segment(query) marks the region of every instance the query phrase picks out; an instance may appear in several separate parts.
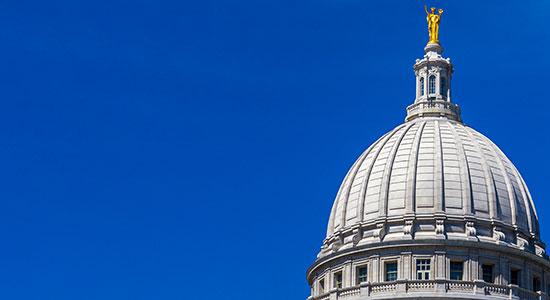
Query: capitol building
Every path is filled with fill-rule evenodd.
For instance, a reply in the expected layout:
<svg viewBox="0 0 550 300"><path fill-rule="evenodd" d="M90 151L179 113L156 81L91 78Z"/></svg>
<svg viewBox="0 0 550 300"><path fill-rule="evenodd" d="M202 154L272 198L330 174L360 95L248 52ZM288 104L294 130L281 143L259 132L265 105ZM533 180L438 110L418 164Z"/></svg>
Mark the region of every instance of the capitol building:
<svg viewBox="0 0 550 300"><path fill-rule="evenodd" d="M550 261L540 238L538 218L533 201L526 184L515 166L491 140L463 123L459 106L451 101L453 66L449 58L442 57L442 48L437 39L439 16L433 8L431 15L427 10L430 33L430 41L424 49L426 54L414 64L416 87L414 103L407 107L405 122L384 135L360 155L343 180L330 213L326 237L316 260L307 271L307 279L311 289L309 300L366 299L550 299Z"/></svg>

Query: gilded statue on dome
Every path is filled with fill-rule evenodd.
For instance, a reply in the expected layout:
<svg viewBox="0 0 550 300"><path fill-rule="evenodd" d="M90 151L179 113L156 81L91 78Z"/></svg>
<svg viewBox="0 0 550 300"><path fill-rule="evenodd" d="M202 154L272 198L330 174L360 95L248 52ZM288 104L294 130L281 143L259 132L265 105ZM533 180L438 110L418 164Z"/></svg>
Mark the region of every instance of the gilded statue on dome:
<svg viewBox="0 0 550 300"><path fill-rule="evenodd" d="M428 44L432 43L436 43L439 44L438 37L439 27L441 15L443 11L443 9L438 9L439 15L435 13L436 9L435 7L431 7L431 13L427 11L427 6L425 6L426 13L428 14L427 17L429 33L429 39L430 37Z"/></svg>

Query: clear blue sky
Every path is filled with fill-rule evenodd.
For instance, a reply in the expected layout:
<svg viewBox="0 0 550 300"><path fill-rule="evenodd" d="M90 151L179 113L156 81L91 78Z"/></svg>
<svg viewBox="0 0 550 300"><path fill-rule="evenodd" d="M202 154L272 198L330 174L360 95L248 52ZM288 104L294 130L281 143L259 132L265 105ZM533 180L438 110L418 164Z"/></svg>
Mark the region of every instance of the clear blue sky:
<svg viewBox="0 0 550 300"><path fill-rule="evenodd" d="M494 140L515 164L527 182L537 206L544 240L550 242L549 130L550 5L545 1L366 1L362 0L318 1L95 1L8 1L0 5L0 169L0 299L255 299L304 299L310 294L304 275L321 246L332 202L345 173L361 152L375 140L405 120L405 107L414 101L414 60L423 56L427 35L424 4L444 7L439 39L454 64L453 101L462 107L464 122Z"/></svg>

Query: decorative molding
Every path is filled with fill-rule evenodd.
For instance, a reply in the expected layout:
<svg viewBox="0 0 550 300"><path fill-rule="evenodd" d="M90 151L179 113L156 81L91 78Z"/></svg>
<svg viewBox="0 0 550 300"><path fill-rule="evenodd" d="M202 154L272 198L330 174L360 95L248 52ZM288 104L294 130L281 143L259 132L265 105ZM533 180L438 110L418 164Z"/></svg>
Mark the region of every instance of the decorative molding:
<svg viewBox="0 0 550 300"><path fill-rule="evenodd" d="M437 219L436 222L436 226L435 231L436 235L444 235L445 231L444 220L442 219Z"/></svg>
<svg viewBox="0 0 550 300"><path fill-rule="evenodd" d="M474 222L470 221L467 221L465 225L465 232L468 237L476 237L477 235L477 234Z"/></svg>
<svg viewBox="0 0 550 300"><path fill-rule="evenodd" d="M500 227L498 226L494 226L493 229L493 238L497 241L504 241L506 237L504 233L502 232Z"/></svg>
<svg viewBox="0 0 550 300"><path fill-rule="evenodd" d="M359 242L363 237L363 230L360 228L358 228L353 230L353 235L352 242L354 246L358 244Z"/></svg>
<svg viewBox="0 0 550 300"><path fill-rule="evenodd" d="M414 223L413 219L407 219L409 220L405 220L405 224L403 228L403 234L406 236L412 237L413 229L413 223Z"/></svg>
<svg viewBox="0 0 550 300"><path fill-rule="evenodd" d="M522 236L521 234L517 233L516 234L516 242L517 246L521 248L521 249L525 249L529 247L529 243L527 239Z"/></svg>
<svg viewBox="0 0 550 300"><path fill-rule="evenodd" d="M380 241L384 238L385 232L385 223L379 223L377 224L376 225L376 229L374 229L373 233L373 237L379 239Z"/></svg>

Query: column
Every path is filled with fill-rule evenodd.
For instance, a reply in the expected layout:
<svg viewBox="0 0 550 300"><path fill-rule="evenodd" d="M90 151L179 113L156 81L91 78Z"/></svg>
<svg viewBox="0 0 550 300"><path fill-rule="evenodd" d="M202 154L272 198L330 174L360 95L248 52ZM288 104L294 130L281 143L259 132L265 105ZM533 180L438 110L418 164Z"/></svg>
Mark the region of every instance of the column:
<svg viewBox="0 0 550 300"><path fill-rule="evenodd" d="M410 280L416 278L410 274L412 274L411 264L412 266L412 252L402 252L402 269L403 269L402 273L401 278Z"/></svg>
<svg viewBox="0 0 550 300"><path fill-rule="evenodd" d="M509 260L501 257L500 262L501 277L501 281L500 284L507 285L510 283L510 267Z"/></svg>
<svg viewBox="0 0 550 300"><path fill-rule="evenodd" d="M348 261L347 261L344 267L343 274L342 272L343 278L343 287L349 287L354 285L353 278L352 279L354 273L353 270L353 268L351 260L350 260Z"/></svg>
<svg viewBox="0 0 550 300"><path fill-rule="evenodd" d="M434 275L436 283L436 291L442 293L446 292L446 272L447 274L446 267L446 251L435 251L434 255L435 265Z"/></svg>
<svg viewBox="0 0 550 300"><path fill-rule="evenodd" d="M371 255L372 267L372 278L371 282L380 282L384 280L382 279L381 281L380 274L381 273L380 270L381 268L380 263L380 259L379 255L373 255L372 257Z"/></svg>
<svg viewBox="0 0 550 300"><path fill-rule="evenodd" d="M435 279L443 279L443 281L446 277L446 265L445 260L446 252L444 251L435 251L434 259L435 261L435 268L434 273Z"/></svg>

